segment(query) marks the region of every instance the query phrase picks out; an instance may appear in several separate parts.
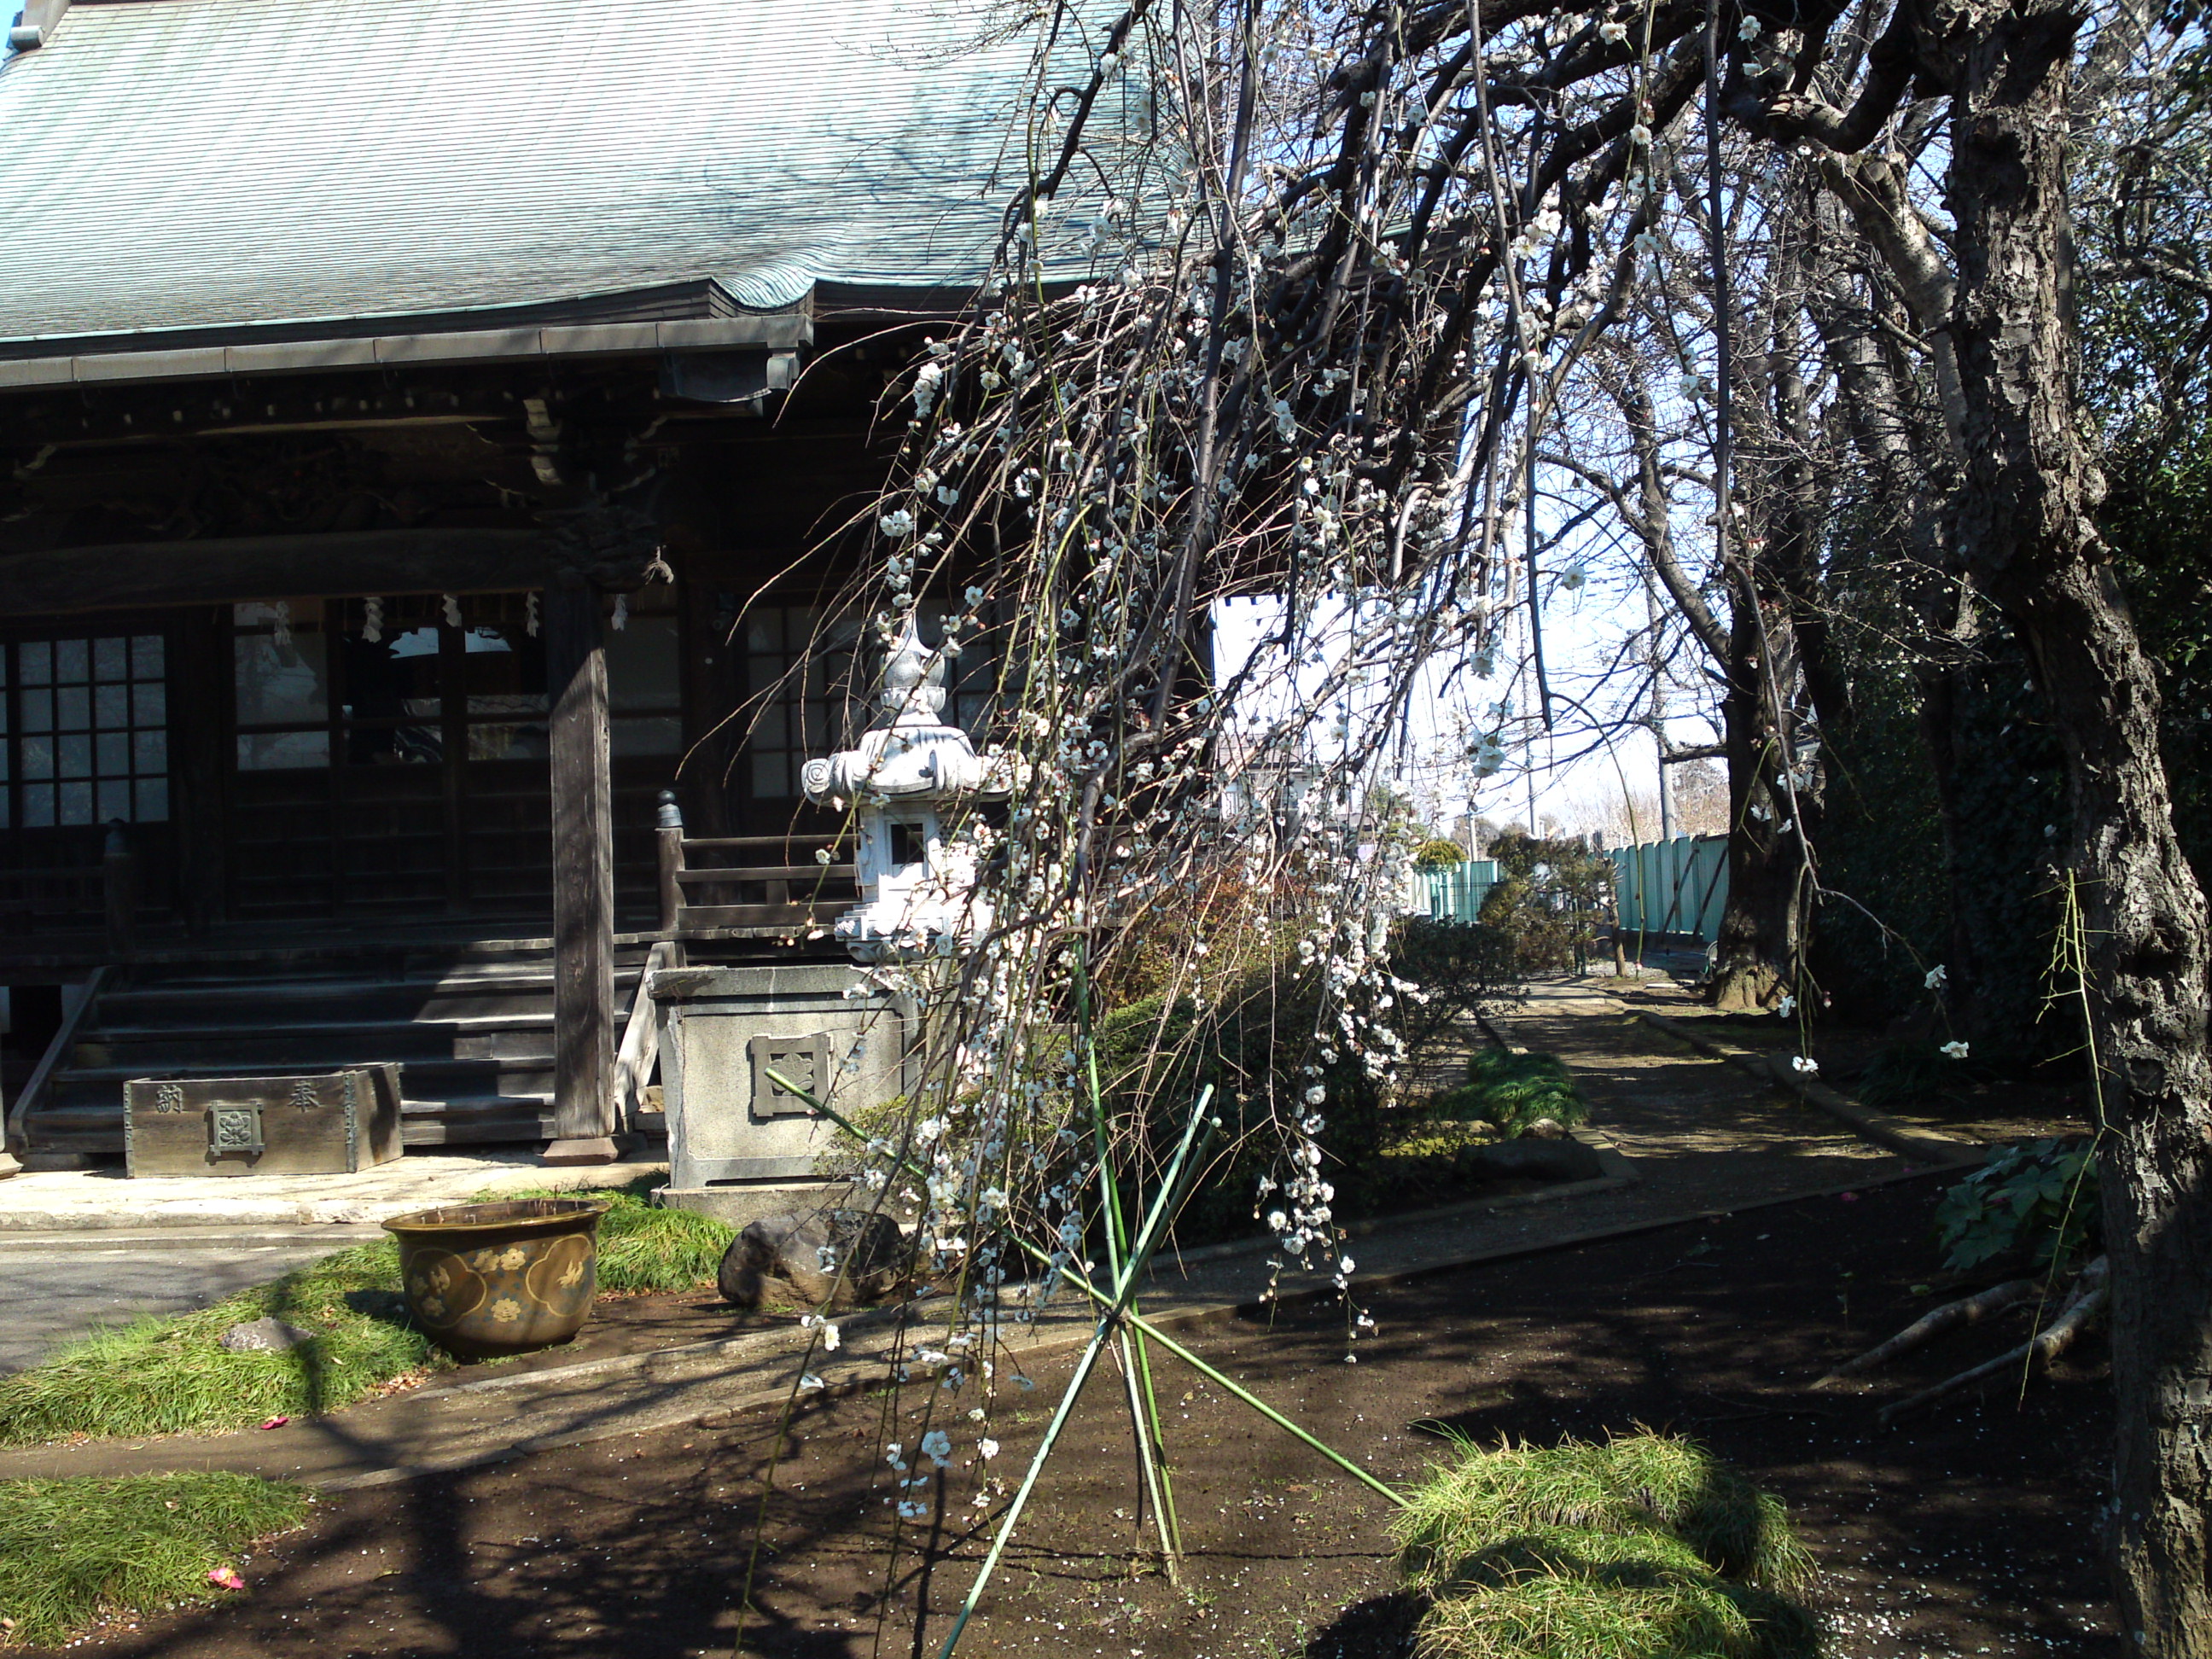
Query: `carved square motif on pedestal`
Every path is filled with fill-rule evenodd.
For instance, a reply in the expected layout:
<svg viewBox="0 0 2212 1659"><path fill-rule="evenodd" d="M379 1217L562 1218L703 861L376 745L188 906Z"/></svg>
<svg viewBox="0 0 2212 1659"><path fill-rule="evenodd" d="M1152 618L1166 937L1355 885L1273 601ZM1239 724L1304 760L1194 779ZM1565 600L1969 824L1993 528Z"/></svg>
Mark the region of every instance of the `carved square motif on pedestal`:
<svg viewBox="0 0 2212 1659"><path fill-rule="evenodd" d="M830 1042L826 1032L792 1036L753 1036L749 1043L752 1077L750 1110L756 1119L812 1115L812 1109L797 1095L784 1089L769 1075L772 1071L818 1099L826 1097L831 1077Z"/></svg>

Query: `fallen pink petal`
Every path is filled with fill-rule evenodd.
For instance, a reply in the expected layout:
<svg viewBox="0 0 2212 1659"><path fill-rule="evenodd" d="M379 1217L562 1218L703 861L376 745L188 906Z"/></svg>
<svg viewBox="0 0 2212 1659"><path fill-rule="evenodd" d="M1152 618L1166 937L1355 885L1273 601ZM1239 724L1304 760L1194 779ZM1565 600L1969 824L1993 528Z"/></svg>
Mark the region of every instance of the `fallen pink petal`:
<svg viewBox="0 0 2212 1659"><path fill-rule="evenodd" d="M246 1588L245 1581L234 1569L226 1565L212 1569L208 1575L209 1583L219 1588L232 1590L241 1590Z"/></svg>

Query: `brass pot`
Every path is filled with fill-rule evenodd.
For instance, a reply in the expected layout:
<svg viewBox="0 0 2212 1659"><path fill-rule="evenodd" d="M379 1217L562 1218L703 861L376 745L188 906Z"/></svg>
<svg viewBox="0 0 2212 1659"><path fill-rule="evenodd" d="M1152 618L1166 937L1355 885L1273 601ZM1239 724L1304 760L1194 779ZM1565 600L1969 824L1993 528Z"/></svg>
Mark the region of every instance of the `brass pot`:
<svg viewBox="0 0 2212 1659"><path fill-rule="evenodd" d="M588 1316L596 1290L597 1227L610 1206L605 1200L534 1199L434 1208L389 1219L381 1224L398 1239L404 1297L411 1317L443 1347L463 1358L489 1358L538 1350L572 1340Z"/></svg>

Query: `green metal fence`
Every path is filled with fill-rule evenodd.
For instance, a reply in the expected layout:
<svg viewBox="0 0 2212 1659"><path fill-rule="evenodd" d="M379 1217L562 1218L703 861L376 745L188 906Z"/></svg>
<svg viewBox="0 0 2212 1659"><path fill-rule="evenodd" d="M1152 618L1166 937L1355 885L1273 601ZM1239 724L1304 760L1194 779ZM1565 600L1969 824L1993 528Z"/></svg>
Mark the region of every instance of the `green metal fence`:
<svg viewBox="0 0 2212 1659"><path fill-rule="evenodd" d="M1476 921L1484 899L1498 878L1495 860L1481 860L1428 869L1420 872L1425 879L1428 915L1431 920Z"/></svg>
<svg viewBox="0 0 2212 1659"><path fill-rule="evenodd" d="M1615 886L1620 927L1624 934L1692 936L1708 945L1716 939L1727 897L1727 838L1722 836L1684 836L1609 850L1607 855L1616 866Z"/></svg>

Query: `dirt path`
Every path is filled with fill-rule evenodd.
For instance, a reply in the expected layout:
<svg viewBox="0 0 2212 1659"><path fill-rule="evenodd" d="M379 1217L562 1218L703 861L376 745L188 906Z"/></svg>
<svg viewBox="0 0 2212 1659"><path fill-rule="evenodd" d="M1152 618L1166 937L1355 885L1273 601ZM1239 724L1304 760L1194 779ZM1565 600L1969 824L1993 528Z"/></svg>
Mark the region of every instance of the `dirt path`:
<svg viewBox="0 0 2212 1659"><path fill-rule="evenodd" d="M1928 1212L1948 1179L1855 1139L1832 1120L1629 1018L1619 1002L1575 986L1544 988L1501 1021L1511 1042L1562 1054L1593 1104L1594 1126L1632 1160L1635 1176L1551 1199L1401 1218L1355 1242L1362 1301L1380 1325L1349 1366L1341 1306L1251 1303L1266 1274L1255 1252L1211 1252L1164 1267L1151 1305L1185 1315L1184 1340L1389 1480L1412 1480L1441 1451L1434 1425L1479 1438L1602 1436L1642 1424L1694 1432L1785 1495L1823 1563L1835 1659L2113 1652L2090 1527L2110 1428L2100 1344L2021 1396L2008 1385L1876 1433L1869 1408L2019 1339L2009 1328L1980 1331L1900 1367L1870 1401L1808 1397L1803 1386L1840 1357L1916 1316L1934 1267ZM757 1349L678 1376L656 1363L632 1398L607 1373L545 1377L537 1409L589 1434L508 1461L331 1493L309 1527L246 1565L251 1592L223 1608L103 1632L81 1646L122 1659L241 1659L262 1654L731 1659L775 1414L757 1402L790 1382L784 1346L763 1331ZM1398 1659L1407 1650L1381 1502L1191 1376L1163 1378L1191 1558L1183 1593L1154 1571L1113 1380L1079 1407L1066 1446L962 1652L1060 1659ZM1002 1388L986 1425L968 1421L971 1396L888 1390L880 1337L859 1328L837 1358L857 1391L807 1402L782 1444L743 1654L817 1659L929 1659L987 1539L996 1498L975 1506L979 1474L1017 1478L1088 1322L1064 1310L1000 1359L1036 1389ZM91 1473L90 1463L286 1468L314 1480L368 1455L404 1462L423 1450L435 1412L459 1407L494 1452L542 1388L519 1376L513 1390L414 1396L264 1436L5 1454L5 1473ZM927 1486L888 1574L892 1441L911 1449L933 1425L954 1434L954 1468ZM984 1434L1001 1443L988 1469L975 1455Z"/></svg>
<svg viewBox="0 0 2212 1659"><path fill-rule="evenodd" d="M1990 1145L2084 1133L2089 1106L2084 1088L2065 1062L2054 1062L2028 1079L1990 1079L1962 1066L1963 1081L1932 1100L1869 1103L1885 1115L1910 1130ZM1671 980L1619 988L1618 1000L1629 1008L1649 1007L1685 1028L1738 1048L1777 1057L1805 1052L1818 1064L1820 1077L1850 1094L1861 1069L1891 1046L1879 1032L1856 1027L1817 1024L1802 1030L1781 1017L1716 1013ZM1936 1038L1928 1036L1920 1046L1932 1050Z"/></svg>
<svg viewBox="0 0 2212 1659"><path fill-rule="evenodd" d="M1642 1424L1693 1433L1782 1495L1821 1564L1833 1659L2115 1655L2091 1528L2109 1431L2109 1391L2088 1349L2019 1399L2008 1385L1875 1432L1863 1404L1806 1396L1806 1381L1925 1304L1911 1288L1928 1271L1927 1220L1942 1176L1854 1195L1799 1200L1741 1216L1409 1280L1366 1298L1380 1329L1347 1367L1340 1311L1290 1308L1207 1329L1204 1353L1389 1480L1410 1480L1445 1451L1439 1426L1482 1440L1606 1436ZM258 1659L262 1654L540 1659L729 1659L774 1418L754 1413L326 1499L311 1525L243 1565L250 1590L225 1607L101 1633L71 1651L103 1659ZM960 1650L972 1659L1401 1659L1408 1608L1395 1597L1383 1503L1186 1373L1162 1375L1190 1562L1184 1594L1153 1571L1114 1380L1085 1397L999 1583ZM1001 1443L990 1470L1017 1479L1069 1360L1013 1352L1035 1391L1003 1386L988 1426L968 1421L975 1392L877 1391L806 1407L785 1440L743 1648L766 1659L933 1659L988 1538L993 1508L974 1506L982 1434ZM923 1485L894 1559L890 1441L911 1449L933 1425L954 1439L953 1468ZM1901 1367L1887 1388L1909 1389L2015 1335L1992 1328Z"/></svg>
<svg viewBox="0 0 2212 1659"><path fill-rule="evenodd" d="M1832 1118L1782 1097L1732 1066L1705 1056L1644 1024L1613 998L1570 984L1539 987L1492 1022L1511 1045L1555 1053L1566 1063L1592 1108L1591 1121L1634 1163L1639 1179L1687 1211L1717 1206L1700 1195L1727 1202L1758 1192L1779 1193L1903 1174L1912 1167L1909 1160L1862 1140Z"/></svg>
<svg viewBox="0 0 2212 1659"><path fill-rule="evenodd" d="M1559 1054L1593 1104L1593 1119L1655 1187L1711 1179L1735 1190L1752 1169L1766 1169L1790 1190L1802 1171L1820 1167L1842 1174L1857 1164L1878 1172L1911 1169L1914 1162L1861 1139L1837 1120L1643 1022L1635 1011L1647 1007L1690 1030L1711 1033L1731 1045L1778 1056L1795 1052L1797 1039L1786 1021L1711 1015L1686 988L1664 979L1626 985L1595 979L1539 985L1492 1022L1510 1043ZM1984 1087L1945 1111L1884 1105L1882 1116L1930 1139L1982 1146L2081 1131L2063 1090L2038 1085L2002 1090ZM1856 1032L1814 1044L1814 1053L1862 1060L1875 1044ZM1824 1073L1844 1069L1823 1060Z"/></svg>

